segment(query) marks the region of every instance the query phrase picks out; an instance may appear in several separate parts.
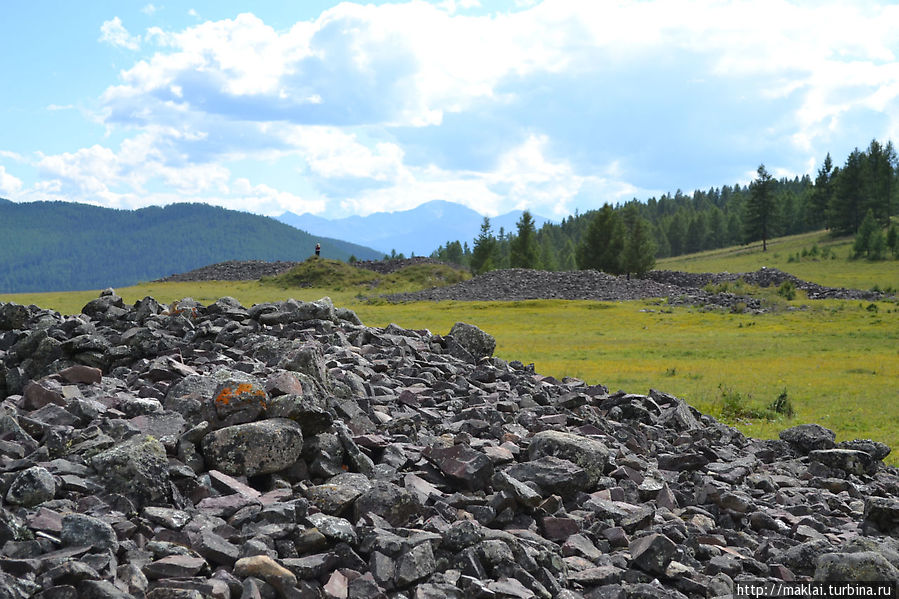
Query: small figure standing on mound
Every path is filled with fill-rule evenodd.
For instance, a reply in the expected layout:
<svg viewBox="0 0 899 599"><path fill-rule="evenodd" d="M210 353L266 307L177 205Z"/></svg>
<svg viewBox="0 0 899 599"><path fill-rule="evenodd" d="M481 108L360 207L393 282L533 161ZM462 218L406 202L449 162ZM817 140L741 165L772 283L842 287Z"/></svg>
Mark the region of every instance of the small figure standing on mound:
<svg viewBox="0 0 899 599"><path fill-rule="evenodd" d="M320 243L317 243L315 247L315 254L317 257L320 256L321 248Z"/></svg>

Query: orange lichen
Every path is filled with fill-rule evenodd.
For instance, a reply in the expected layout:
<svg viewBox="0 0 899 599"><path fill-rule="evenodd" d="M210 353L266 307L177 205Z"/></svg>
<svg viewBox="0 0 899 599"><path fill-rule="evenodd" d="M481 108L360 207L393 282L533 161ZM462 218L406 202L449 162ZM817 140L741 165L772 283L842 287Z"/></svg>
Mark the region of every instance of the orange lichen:
<svg viewBox="0 0 899 599"><path fill-rule="evenodd" d="M237 396L245 394L251 394L264 399L265 393L262 389L254 388L254 385L250 383L241 383L235 388L229 387L225 387L216 395L215 402L220 404L227 405Z"/></svg>

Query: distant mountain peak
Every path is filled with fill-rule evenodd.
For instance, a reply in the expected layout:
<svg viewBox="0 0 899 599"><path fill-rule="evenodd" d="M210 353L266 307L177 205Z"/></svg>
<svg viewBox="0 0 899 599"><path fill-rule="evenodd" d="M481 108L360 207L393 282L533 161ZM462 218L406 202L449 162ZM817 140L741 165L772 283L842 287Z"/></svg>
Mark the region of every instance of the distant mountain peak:
<svg viewBox="0 0 899 599"><path fill-rule="evenodd" d="M433 200L411 209L391 212L377 212L364 216L353 216L336 219L329 219L307 213L300 215L287 212L279 216L278 220L314 235L323 235L337 238L371 247L388 254L393 250L406 255L426 256L448 241L471 241L477 236L484 216L467 206L444 200ZM492 228L497 232L501 226L508 232L512 232L523 211L510 212L491 219ZM538 228L551 219L532 214Z"/></svg>

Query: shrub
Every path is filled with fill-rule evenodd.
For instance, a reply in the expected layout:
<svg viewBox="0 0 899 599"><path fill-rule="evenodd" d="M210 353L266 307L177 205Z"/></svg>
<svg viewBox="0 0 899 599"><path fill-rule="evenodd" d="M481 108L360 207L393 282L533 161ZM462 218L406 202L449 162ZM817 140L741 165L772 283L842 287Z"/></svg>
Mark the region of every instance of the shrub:
<svg viewBox="0 0 899 599"><path fill-rule="evenodd" d="M789 301L795 299L796 295L796 288L793 282L789 280L782 282L777 291L778 295L779 295Z"/></svg>
<svg viewBox="0 0 899 599"><path fill-rule="evenodd" d="M785 387L778 396L768 407L770 411L783 416L790 417L794 416L794 410L790 400L789 399L787 390Z"/></svg>

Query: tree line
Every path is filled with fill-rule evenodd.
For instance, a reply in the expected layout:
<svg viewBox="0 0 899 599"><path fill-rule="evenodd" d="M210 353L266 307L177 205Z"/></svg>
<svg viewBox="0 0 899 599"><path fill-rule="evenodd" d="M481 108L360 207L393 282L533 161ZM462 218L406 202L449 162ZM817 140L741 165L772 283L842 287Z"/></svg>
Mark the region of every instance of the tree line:
<svg viewBox="0 0 899 599"><path fill-rule="evenodd" d="M547 270L597 269L614 274L641 274L653 268L655 259L762 241L764 251L770 238L826 229L835 236L860 234L862 241L856 240L855 256L878 260L899 251L895 226L889 223L899 208L899 160L892 142L882 143L873 139L865 150L854 149L842 167L836 166L828 152L813 182L810 176L776 179L763 164L758 167L755 179L748 185L735 184L694 191L690 196L679 190L643 201L634 200L617 206L605 205L600 209L570 216L558 224L548 223L536 230L530 213L525 211L514 232L493 231L486 217L471 247L468 242L448 241L430 255L435 258L471 267L475 274L498 268L533 268Z"/></svg>

